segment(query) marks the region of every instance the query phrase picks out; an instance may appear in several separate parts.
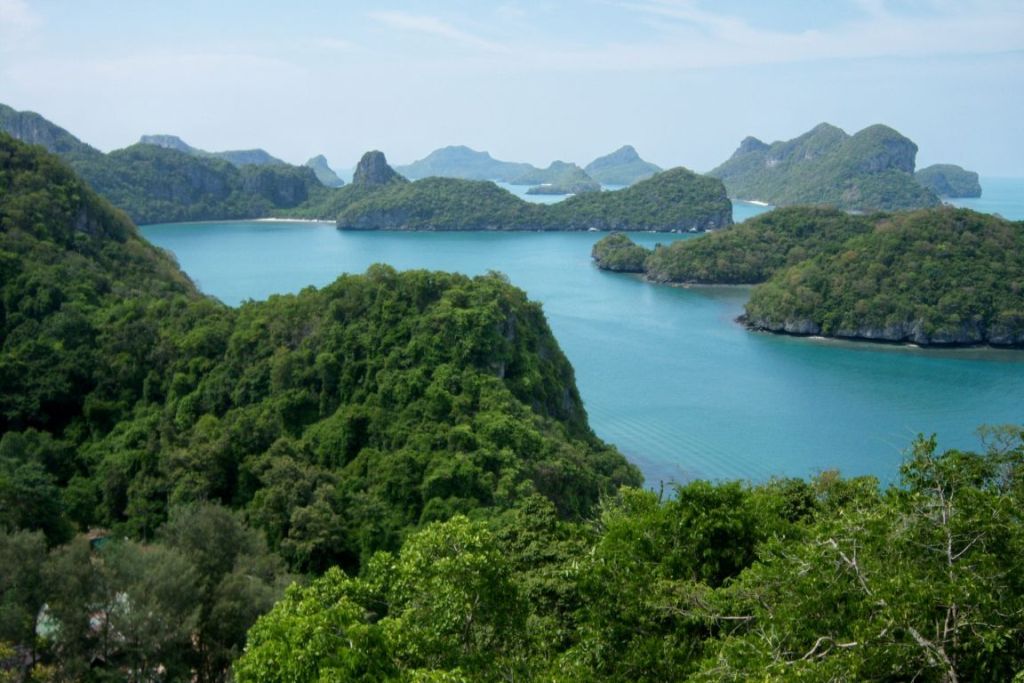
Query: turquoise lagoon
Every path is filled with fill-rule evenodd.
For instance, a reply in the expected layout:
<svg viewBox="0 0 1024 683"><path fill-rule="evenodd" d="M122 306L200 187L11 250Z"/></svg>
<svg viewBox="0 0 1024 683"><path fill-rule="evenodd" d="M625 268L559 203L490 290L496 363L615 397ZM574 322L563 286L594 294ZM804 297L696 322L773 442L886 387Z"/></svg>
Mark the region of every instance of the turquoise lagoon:
<svg viewBox="0 0 1024 683"><path fill-rule="evenodd" d="M571 362L594 430L639 465L649 485L697 478L763 480L773 476L804 476L828 469L891 480L915 434L938 433L940 447L978 448L976 429L981 424L1024 423L1024 352L986 349L936 350L775 336L748 332L735 322L750 291L741 287L674 288L647 284L635 277L598 271L591 263L589 251L600 235L592 233L440 233L340 232L328 223L236 222L153 225L142 228L147 239L172 251L201 289L231 305L332 282L340 273L358 273L381 261L400 269L423 268L478 274L497 269L542 304L555 334ZM631 237L646 245L690 236L640 233Z"/></svg>

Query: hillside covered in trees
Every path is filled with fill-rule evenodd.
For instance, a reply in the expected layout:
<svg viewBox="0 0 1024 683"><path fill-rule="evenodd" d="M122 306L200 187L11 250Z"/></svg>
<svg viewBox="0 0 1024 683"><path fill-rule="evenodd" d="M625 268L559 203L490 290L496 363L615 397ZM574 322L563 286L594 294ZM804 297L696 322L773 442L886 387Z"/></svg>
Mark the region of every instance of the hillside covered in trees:
<svg viewBox="0 0 1024 683"><path fill-rule="evenodd" d="M823 123L797 138L767 144L753 137L745 138L731 158L709 172L710 176L722 179L731 198L764 201L777 206L802 204L821 205L856 211L900 210L936 206L939 202L935 194L918 183L914 176L917 147L912 141L885 125L870 126L851 136L837 127Z"/></svg>
<svg viewBox="0 0 1024 683"><path fill-rule="evenodd" d="M1024 224L962 209L947 208L891 215L878 221L871 231L844 242L841 250L823 253L776 273L769 281L754 291L746 307L746 322L752 328L871 340L935 345L968 344L1024 346Z"/></svg>
<svg viewBox="0 0 1024 683"><path fill-rule="evenodd" d="M261 150L230 152L223 158L196 150L177 139L178 145L170 140L171 136L153 136L156 144L140 143L106 154L82 142L63 129L34 112L19 112L0 104L0 130L30 144L38 144L59 155L98 193L126 212L135 223L171 222L264 217L276 210L298 206L327 190L311 168L292 166L274 159Z"/></svg>
<svg viewBox="0 0 1024 683"><path fill-rule="evenodd" d="M324 287L231 309L198 293L170 257L143 241L125 215L97 196L55 157L0 134L0 339L0 522L5 548L23 548L27 554L0 552L4 608L0 635L22 658L54 666L63 677L80 678L91 662L114 666L223 671L255 613L272 601L286 571L319 573L334 565L354 572L378 550L397 550L409 531L460 512L481 519L545 499L563 519L588 517L602 496L640 480L636 469L591 433L569 365L550 332L539 307L497 275L476 278L420 271L400 274L383 265ZM235 541L181 538L195 525L212 525ZM101 604L110 615L103 627L117 630L117 639L91 625L88 617ZM95 552L75 534L89 529L112 540ZM74 568L66 584L45 577ZM119 639L128 631L147 642Z"/></svg>

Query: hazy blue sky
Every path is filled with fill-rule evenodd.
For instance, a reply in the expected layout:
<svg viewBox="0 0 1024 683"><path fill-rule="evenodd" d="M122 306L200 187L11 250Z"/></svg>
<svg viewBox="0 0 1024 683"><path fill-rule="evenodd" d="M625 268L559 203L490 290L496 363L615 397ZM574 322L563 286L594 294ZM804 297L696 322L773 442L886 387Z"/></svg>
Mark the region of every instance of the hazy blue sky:
<svg viewBox="0 0 1024 683"><path fill-rule="evenodd" d="M0 0L0 102L39 112L104 151L131 144L143 133L174 133L194 145L212 150L260 146L293 163L323 152L335 167L351 166L365 149L381 148L394 163L409 162L445 144L466 144L504 159L546 164L555 158L584 163L625 143L633 143L644 157L664 166L684 165L704 172L728 157L747 134L769 141L790 138L825 120L852 132L877 122L889 124L919 143L918 166L941 161L959 163L987 175L1024 175L1024 0L770 0L584 0L556 2L402 2L146 0Z"/></svg>

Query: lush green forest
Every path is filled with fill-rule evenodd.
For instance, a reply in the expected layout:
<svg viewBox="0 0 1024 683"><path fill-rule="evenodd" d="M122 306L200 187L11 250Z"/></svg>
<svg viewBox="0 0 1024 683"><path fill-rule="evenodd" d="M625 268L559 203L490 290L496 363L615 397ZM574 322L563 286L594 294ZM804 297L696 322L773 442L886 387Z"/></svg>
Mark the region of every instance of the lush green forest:
<svg viewBox="0 0 1024 683"><path fill-rule="evenodd" d="M259 619L235 668L238 682L319 681L856 681L1009 681L1024 668L1021 503L1024 450L1020 428L991 432L985 452L936 452L934 440L919 439L904 463L899 484L881 490L873 479L843 479L828 471L810 481L780 480L757 486L695 482L675 489L670 496L626 487L604 502L592 523L561 522L546 502L487 522L457 516L414 533L397 552L376 554L357 576L333 569L306 586L293 586L269 614Z"/></svg>
<svg viewBox="0 0 1024 683"><path fill-rule="evenodd" d="M98 197L53 156L0 135L0 257L3 348L0 357L0 524L16 543L49 552L57 572L64 562L84 562L81 592L65 599L50 592L62 587L45 578L3 624L0 640L17 644L19 654L56 667L59 675L77 679L91 660L126 666L189 666L221 671L259 605L271 599L285 571L320 573L333 565L355 572L377 550L396 550L410 530L457 513L482 519L543 498L564 518L582 519L620 485L640 483L636 469L591 433L567 360L551 335L540 308L497 274L478 278L374 267L364 276L344 276L330 286L232 309L198 294L170 258L141 239L125 215ZM92 604L145 589L165 608L185 609L174 596L191 592L189 579L206 586L195 623L187 613L155 613L153 642L166 638L175 655L110 640L88 623ZM168 524L193 514L226 528L243 545L211 575L202 555L173 545ZM188 637L188 623L215 625L221 591L246 608L212 654ZM89 529L109 540L117 561L91 555L76 534ZM148 573L163 555L147 555L153 545L185 557L167 560L168 573L149 582ZM258 584L235 586L251 561L265 567ZM6 566L0 586L21 586L17 567ZM251 605L243 590L258 590L261 601ZM39 643L31 636L41 627L50 634ZM39 608L52 603L53 620Z"/></svg>
<svg viewBox="0 0 1024 683"><path fill-rule="evenodd" d="M124 214L99 197L56 157L0 134L0 679L20 681L436 681L1007 680L1024 676L1024 430L1017 426L984 430L980 452L938 451L934 438L919 438L908 452L897 482L883 488L872 478L844 479L835 472L759 484L691 482L665 493L641 490L638 471L592 433L569 366L537 305L497 274L475 277L373 266L366 274L232 309L198 293L169 256L145 242ZM909 242L944 259L959 237L984 253L1019 250L1020 225L953 210L889 218L848 244Z"/></svg>
<svg viewBox="0 0 1024 683"><path fill-rule="evenodd" d="M963 209L946 208L891 215L878 220L870 232L847 240L839 251L825 252L779 272L753 292L746 309L747 322L754 328L919 344L963 344L1024 345L1024 224Z"/></svg>
<svg viewBox="0 0 1024 683"><path fill-rule="evenodd" d="M913 209L937 205L939 201L935 194L918 183L913 176L917 147L914 143L894 130L882 125L869 126L852 136L824 122L796 139L769 144L747 137L730 159L711 171L709 175L723 180L730 196L735 198L765 201L777 206L802 204L825 205L847 210L868 211Z"/></svg>

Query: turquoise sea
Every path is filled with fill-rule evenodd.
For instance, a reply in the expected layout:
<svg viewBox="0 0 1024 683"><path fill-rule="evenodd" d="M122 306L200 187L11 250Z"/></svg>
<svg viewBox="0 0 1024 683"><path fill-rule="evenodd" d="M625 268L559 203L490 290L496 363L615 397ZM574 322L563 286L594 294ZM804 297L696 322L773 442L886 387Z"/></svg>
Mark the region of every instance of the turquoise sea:
<svg viewBox="0 0 1024 683"><path fill-rule="evenodd" d="M940 447L979 447L975 431L980 424L1024 423L1024 352L979 349L942 351L752 334L735 323L750 290L742 287L676 288L650 285L632 276L601 272L592 265L588 252L600 235L592 233L447 233L339 232L331 224L246 222L145 225L142 232L154 243L171 250L202 290L230 304L326 284L343 272L358 273L377 261L402 269L428 268L477 274L500 270L542 304L556 336L572 363L594 430L640 466L649 485L695 478L763 480L774 475L803 476L834 467L850 475L874 474L886 481L895 477L903 453L917 433L938 433ZM647 245L690 236L641 233L632 237ZM990 209L1012 216L1013 202Z"/></svg>

